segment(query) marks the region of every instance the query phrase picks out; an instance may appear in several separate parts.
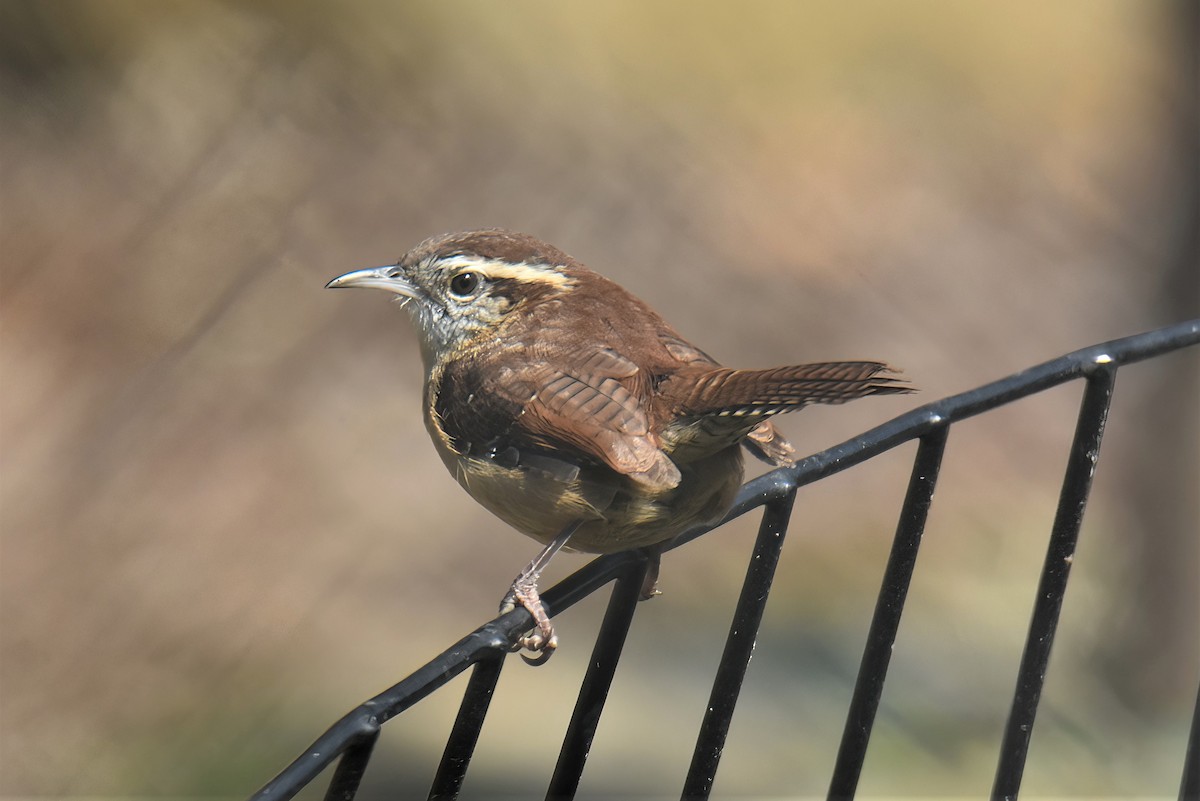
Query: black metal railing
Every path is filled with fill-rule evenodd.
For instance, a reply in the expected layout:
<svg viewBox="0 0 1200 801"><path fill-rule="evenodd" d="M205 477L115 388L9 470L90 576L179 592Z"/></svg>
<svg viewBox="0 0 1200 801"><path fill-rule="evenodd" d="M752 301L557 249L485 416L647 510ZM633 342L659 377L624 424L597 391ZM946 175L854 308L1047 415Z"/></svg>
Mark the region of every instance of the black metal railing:
<svg viewBox="0 0 1200 801"><path fill-rule="evenodd" d="M682 790L684 800L709 797L779 559L797 489L872 458L912 439L920 442L869 631L828 793L830 799L852 798L856 791L950 429L954 423L1067 382L1082 379L1085 387L999 757L991 797L1006 800L1017 797L1072 562L1119 367L1200 343L1200 320L1196 320L1079 350L990 384L921 407L842 444L747 483L723 523L762 506L765 510ZM481 626L404 680L348 713L253 798L262 801L291 798L337 760L326 799L353 799L384 724L471 667L471 673L428 798L454 799L462 786L506 658L514 641L533 624L527 612L520 608ZM549 611L556 614L615 581L547 792L547 798L571 798L575 795L637 605L647 561L640 553L629 552L600 557L541 595ZM1200 698L1198 694L1183 766L1180 798L1200 800ZM670 548L680 547L714 527L685 532Z"/></svg>

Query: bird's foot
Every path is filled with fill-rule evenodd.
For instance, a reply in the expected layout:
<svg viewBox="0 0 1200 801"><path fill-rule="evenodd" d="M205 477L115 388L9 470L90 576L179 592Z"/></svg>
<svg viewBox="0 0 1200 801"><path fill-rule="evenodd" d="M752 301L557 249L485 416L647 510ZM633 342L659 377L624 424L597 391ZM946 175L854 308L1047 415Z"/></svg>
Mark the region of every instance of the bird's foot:
<svg viewBox="0 0 1200 801"><path fill-rule="evenodd" d="M562 549L583 521L579 520L570 523L531 561L515 580L500 605L500 613L504 614L515 609L519 604L532 615L536 628L516 641L514 650L525 649L538 656L531 658L521 653L523 660L532 665L540 665L547 662L559 644L553 626L537 591L537 583L543 570L557 552Z"/></svg>
<svg viewBox="0 0 1200 801"><path fill-rule="evenodd" d="M558 640L554 628L537 591L536 582L523 576L517 579L500 605L500 613L504 614L517 608L518 604L529 612L534 619L536 627L516 641L514 650L526 650L537 656L531 656L522 653L521 658L529 664L536 666L547 662L558 646Z"/></svg>
<svg viewBox="0 0 1200 801"><path fill-rule="evenodd" d="M662 594L658 587L658 581L660 569L661 551L658 547L652 547L645 550L648 561L647 569L645 573L639 595L639 600L645 601Z"/></svg>

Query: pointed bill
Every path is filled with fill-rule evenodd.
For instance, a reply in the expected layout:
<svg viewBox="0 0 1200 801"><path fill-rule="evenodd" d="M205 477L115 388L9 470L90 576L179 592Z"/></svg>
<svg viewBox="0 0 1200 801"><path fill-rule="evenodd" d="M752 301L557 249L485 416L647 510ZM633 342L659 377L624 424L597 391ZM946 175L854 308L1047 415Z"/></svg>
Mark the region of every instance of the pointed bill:
<svg viewBox="0 0 1200 801"><path fill-rule="evenodd" d="M379 289L409 298L418 298L418 290L414 285L397 274L397 268L393 266L363 269L350 272L337 277L326 284L326 288L370 288Z"/></svg>

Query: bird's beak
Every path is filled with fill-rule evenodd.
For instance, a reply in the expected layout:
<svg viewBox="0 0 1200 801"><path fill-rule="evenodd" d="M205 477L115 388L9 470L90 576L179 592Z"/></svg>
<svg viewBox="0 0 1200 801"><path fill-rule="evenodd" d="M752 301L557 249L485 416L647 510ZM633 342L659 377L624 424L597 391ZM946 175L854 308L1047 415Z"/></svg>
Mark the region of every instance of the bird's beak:
<svg viewBox="0 0 1200 801"><path fill-rule="evenodd" d="M396 268L391 266L357 270L338 276L326 284L326 288L375 288L410 298L418 298L418 291L416 286L398 275L394 275Z"/></svg>

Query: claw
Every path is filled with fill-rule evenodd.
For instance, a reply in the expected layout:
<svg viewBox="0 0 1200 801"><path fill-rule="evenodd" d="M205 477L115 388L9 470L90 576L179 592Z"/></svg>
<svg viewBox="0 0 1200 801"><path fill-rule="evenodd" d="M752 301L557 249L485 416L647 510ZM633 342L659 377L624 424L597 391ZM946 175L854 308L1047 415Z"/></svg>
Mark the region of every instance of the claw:
<svg viewBox="0 0 1200 801"><path fill-rule="evenodd" d="M516 598L514 592L511 590L506 594L502 600L497 613L502 616L512 611L517 608Z"/></svg>
<svg viewBox="0 0 1200 801"><path fill-rule="evenodd" d="M527 664L531 666L536 667L546 664L555 651L554 647L548 646L540 651L536 657L532 657L523 653L520 654L521 659Z"/></svg>

